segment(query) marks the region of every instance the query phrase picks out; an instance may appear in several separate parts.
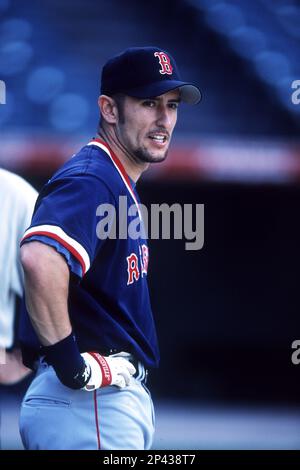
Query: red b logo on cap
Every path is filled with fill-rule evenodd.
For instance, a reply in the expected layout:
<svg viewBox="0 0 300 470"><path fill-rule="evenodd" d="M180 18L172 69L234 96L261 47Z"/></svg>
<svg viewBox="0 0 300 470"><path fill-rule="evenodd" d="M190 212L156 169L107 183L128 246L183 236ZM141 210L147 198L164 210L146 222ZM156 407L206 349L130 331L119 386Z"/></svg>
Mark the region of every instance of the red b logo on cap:
<svg viewBox="0 0 300 470"><path fill-rule="evenodd" d="M161 74L166 74L171 75L173 70L173 68L172 66L169 58L168 55L163 52L156 52L155 51L154 56L159 58L159 62L161 67L161 69L159 70Z"/></svg>

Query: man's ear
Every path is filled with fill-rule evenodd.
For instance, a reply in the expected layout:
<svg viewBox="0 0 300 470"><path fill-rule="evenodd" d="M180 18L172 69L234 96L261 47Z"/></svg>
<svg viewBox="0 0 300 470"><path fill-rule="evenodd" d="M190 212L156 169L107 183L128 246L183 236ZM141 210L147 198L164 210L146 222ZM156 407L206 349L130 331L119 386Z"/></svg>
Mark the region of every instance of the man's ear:
<svg viewBox="0 0 300 470"><path fill-rule="evenodd" d="M118 119L118 111L117 106L114 100L114 99L109 96L105 95L100 95L98 99L98 104L102 118L109 124L113 124L117 123Z"/></svg>

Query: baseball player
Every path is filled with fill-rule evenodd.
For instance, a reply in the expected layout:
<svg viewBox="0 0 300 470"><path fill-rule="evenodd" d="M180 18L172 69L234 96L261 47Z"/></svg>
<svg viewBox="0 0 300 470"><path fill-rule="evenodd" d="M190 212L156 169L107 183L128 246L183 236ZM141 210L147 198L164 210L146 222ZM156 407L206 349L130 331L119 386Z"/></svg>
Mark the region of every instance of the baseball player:
<svg viewBox="0 0 300 470"><path fill-rule="evenodd" d="M3 169L0 169L0 196L1 206L0 259L0 354L0 384L11 385L23 379L30 371L22 365L20 350L14 345L14 326L15 318L16 298L23 296L23 276L22 269L19 257L19 244L25 230L29 225L32 215L35 202L37 198L37 193L34 188L19 176Z"/></svg>
<svg viewBox="0 0 300 470"><path fill-rule="evenodd" d="M151 396L145 385L147 369L159 365L159 352L147 285L148 246L142 229L138 237L118 235L125 219L127 228L132 220L131 212L119 213L121 197L126 197L129 205L136 209L141 227L143 225L135 183L151 163L165 160L176 120L179 100L196 104L201 96L197 87L181 80L174 60L168 52L156 47L129 48L108 61L102 69L101 94L98 101L101 118L97 137L90 141L53 176L40 193L30 227L25 233L22 241L21 258L25 273L26 299L29 316L23 319L21 338L25 365L37 368L37 374L23 401L20 420L20 431L26 449L149 449L152 443L154 428L154 416ZM101 230L106 224L110 235L116 229L117 235L104 237ZM116 208L114 216L108 216L109 208Z"/></svg>

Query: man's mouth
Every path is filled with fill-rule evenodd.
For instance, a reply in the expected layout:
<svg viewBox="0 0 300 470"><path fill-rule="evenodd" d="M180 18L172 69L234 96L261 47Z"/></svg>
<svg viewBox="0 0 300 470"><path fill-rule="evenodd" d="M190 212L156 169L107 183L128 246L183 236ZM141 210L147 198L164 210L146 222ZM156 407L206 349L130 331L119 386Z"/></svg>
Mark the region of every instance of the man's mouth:
<svg viewBox="0 0 300 470"><path fill-rule="evenodd" d="M167 141L168 140L168 136L166 134L160 133L153 133L149 135L149 138L154 142L160 145L164 145Z"/></svg>

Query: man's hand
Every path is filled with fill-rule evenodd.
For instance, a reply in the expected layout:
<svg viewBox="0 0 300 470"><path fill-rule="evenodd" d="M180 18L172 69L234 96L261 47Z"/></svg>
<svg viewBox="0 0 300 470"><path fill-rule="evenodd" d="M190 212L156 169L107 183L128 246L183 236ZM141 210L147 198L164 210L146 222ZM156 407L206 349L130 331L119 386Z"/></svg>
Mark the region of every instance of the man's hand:
<svg viewBox="0 0 300 470"><path fill-rule="evenodd" d="M122 388L129 385L131 380L131 376L135 374L136 370L132 363L127 360L126 358L118 356L108 356L110 357L102 356L95 352L90 352L81 354L87 366L86 374L89 376L89 380L83 388L83 390L92 391L101 387L112 385Z"/></svg>
<svg viewBox="0 0 300 470"><path fill-rule="evenodd" d="M43 347L43 352L46 362L53 367L58 378L64 386L74 389L80 389L88 391L92 391L98 388L113 385L123 388L130 384L131 377L136 371L135 367L129 362L127 353L120 353L107 357L95 352L80 353L78 347L75 336L72 333L62 340L50 346Z"/></svg>

